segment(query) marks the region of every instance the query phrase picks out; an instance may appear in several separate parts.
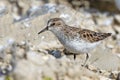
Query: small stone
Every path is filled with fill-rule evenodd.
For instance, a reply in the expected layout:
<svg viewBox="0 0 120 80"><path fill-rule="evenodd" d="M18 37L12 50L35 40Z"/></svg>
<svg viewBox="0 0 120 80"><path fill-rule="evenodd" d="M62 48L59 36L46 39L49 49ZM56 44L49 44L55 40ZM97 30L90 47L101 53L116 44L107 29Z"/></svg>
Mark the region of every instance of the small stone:
<svg viewBox="0 0 120 80"><path fill-rule="evenodd" d="M120 15L115 15L115 18L116 22L120 23Z"/></svg>
<svg viewBox="0 0 120 80"><path fill-rule="evenodd" d="M109 78L114 79L115 79L115 74L114 73L110 73Z"/></svg>
<svg viewBox="0 0 120 80"><path fill-rule="evenodd" d="M114 30L118 33L116 34L120 33L120 26L116 26L118 25L114 26Z"/></svg>
<svg viewBox="0 0 120 80"><path fill-rule="evenodd" d="M58 50L50 50L52 51L48 50L48 53L52 55L57 58L61 58L61 52Z"/></svg>
<svg viewBox="0 0 120 80"><path fill-rule="evenodd" d="M120 80L120 74L119 72L116 80Z"/></svg>
<svg viewBox="0 0 120 80"><path fill-rule="evenodd" d="M98 71L97 68L94 67L96 66L88 65L88 69L92 70L93 72L97 72Z"/></svg>

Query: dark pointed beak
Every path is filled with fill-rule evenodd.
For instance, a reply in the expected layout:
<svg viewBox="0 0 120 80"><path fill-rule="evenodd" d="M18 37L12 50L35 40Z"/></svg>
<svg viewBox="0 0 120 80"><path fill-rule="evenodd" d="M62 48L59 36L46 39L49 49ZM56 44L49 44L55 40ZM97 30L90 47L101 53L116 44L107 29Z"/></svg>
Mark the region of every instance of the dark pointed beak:
<svg viewBox="0 0 120 80"><path fill-rule="evenodd" d="M39 34L47 30L48 30L48 26L47 25L44 29L37 33Z"/></svg>

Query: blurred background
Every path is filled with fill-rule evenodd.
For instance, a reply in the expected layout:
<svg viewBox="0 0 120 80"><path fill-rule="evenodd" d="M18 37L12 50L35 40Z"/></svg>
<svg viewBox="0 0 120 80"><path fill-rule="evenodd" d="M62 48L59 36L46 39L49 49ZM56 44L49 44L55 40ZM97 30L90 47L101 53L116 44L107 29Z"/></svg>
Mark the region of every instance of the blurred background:
<svg viewBox="0 0 120 80"><path fill-rule="evenodd" d="M120 80L120 0L0 0L0 80ZM73 60L73 56L71 55L65 55L63 50L65 50L63 46L55 36L54 34L49 31L47 31L39 35L38 34L39 31L43 29L46 25L48 20L57 17L58 17L63 19L66 23L67 24L71 26L76 26L76 27L89 29L98 32L108 32L112 33L112 36L103 41L100 45L90 52L90 57L85 68L81 66L85 60L85 55L78 55L76 60Z"/></svg>

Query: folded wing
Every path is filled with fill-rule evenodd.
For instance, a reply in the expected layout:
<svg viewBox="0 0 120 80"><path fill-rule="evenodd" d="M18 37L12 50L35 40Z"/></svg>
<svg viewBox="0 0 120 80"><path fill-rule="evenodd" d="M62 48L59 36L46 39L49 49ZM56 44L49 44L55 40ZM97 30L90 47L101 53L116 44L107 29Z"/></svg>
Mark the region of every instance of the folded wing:
<svg viewBox="0 0 120 80"><path fill-rule="evenodd" d="M87 41L92 42L96 42L104 39L112 35L110 34L112 33L100 33L89 30L85 29L84 29L80 31L80 38L81 36L83 40L84 39Z"/></svg>

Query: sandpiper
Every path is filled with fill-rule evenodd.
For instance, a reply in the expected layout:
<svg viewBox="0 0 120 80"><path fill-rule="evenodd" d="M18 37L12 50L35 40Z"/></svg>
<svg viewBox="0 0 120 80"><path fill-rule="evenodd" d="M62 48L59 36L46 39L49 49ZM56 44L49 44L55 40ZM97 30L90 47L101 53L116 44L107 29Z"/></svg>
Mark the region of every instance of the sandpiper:
<svg viewBox="0 0 120 80"><path fill-rule="evenodd" d="M112 35L110 34L112 33L102 33L91 31L92 30L78 28L67 25L61 18L53 18L49 20L48 19L47 26L45 28L38 33L39 34L47 30L52 31L50 32L54 32L53 33L63 45L68 52L69 50L69 52L74 54L74 59L75 59L77 54L85 53L87 54L85 62L86 62L89 57L88 53L93 49L104 39Z"/></svg>

